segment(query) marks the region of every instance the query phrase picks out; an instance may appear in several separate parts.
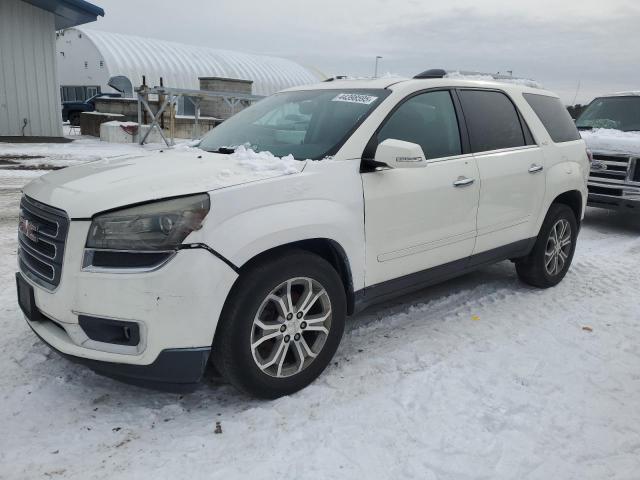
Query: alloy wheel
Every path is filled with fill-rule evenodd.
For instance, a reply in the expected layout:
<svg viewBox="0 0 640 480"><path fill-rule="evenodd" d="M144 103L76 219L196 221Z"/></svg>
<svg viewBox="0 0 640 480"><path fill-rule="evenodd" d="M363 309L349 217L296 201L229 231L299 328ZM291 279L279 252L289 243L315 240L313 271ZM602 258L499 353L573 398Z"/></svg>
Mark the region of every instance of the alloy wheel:
<svg viewBox="0 0 640 480"><path fill-rule="evenodd" d="M292 376L307 368L316 358L324 346L331 327L332 314L331 303L328 293L320 283L313 279L305 277L296 277L283 282L272 290L261 303L254 318L251 333L251 351L256 365L267 375L280 378Z"/></svg>
<svg viewBox="0 0 640 480"><path fill-rule="evenodd" d="M561 218L553 225L546 243L544 262L545 260L545 269L548 274L552 276L558 275L564 268L571 252L572 244L571 227L569 222L565 219Z"/></svg>

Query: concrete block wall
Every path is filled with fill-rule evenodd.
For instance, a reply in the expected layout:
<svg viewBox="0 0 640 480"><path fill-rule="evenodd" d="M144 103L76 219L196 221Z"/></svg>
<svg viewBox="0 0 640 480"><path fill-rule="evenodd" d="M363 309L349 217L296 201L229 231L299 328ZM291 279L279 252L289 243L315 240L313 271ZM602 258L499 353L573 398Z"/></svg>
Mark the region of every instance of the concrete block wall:
<svg viewBox="0 0 640 480"><path fill-rule="evenodd" d="M199 77L200 85L200 90L249 94L252 94L252 87L253 81L215 77ZM236 105L234 112L223 98L207 98L202 101L200 108L200 112L202 116L212 117L224 120L246 107L249 106L249 102L243 101Z"/></svg>

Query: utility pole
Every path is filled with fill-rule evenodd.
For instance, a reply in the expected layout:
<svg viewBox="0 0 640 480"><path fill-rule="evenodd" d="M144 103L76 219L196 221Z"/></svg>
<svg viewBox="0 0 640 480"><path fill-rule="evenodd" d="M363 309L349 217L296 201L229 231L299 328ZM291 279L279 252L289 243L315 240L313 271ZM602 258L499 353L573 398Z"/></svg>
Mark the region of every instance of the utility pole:
<svg viewBox="0 0 640 480"><path fill-rule="evenodd" d="M377 78L378 74L378 61L384 57L380 56L376 56L375 61L374 77L373 77L374 79Z"/></svg>
<svg viewBox="0 0 640 480"><path fill-rule="evenodd" d="M578 80L577 86L576 89L575 94L572 101L572 105L576 105L576 102L578 94L580 90L581 84L581 80Z"/></svg>

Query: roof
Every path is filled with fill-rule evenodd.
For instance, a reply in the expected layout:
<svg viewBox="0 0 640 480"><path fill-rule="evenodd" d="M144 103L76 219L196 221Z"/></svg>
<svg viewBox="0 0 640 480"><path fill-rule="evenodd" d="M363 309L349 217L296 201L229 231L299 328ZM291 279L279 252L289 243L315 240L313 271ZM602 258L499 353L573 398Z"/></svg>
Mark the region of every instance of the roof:
<svg viewBox="0 0 640 480"><path fill-rule="evenodd" d="M105 14L103 9L97 6L82 0L23 0L25 2L54 14L55 18L55 26L56 30L72 27L96 21L98 16L104 17Z"/></svg>
<svg viewBox="0 0 640 480"><path fill-rule="evenodd" d="M511 81L511 77L504 79L485 79L458 77L407 79L402 77L390 76L376 79L343 79L323 82L308 86L299 86L289 90L330 89L342 90L357 89L380 89L389 88L395 91L413 91L423 88L450 87L473 87L496 88L512 92L519 92L558 97L555 93L537 87L533 87L525 82Z"/></svg>
<svg viewBox="0 0 640 480"><path fill-rule="evenodd" d="M291 88L288 90L303 90L311 88L316 89L326 89L330 90L335 89L384 89L396 83L407 81L409 79L402 77L390 76L386 77L373 79L369 78L344 78L331 80L331 79L310 85L302 85Z"/></svg>
<svg viewBox="0 0 640 480"><path fill-rule="evenodd" d="M623 96L640 96L640 91L625 91L621 92L617 92L599 97L600 98L604 97Z"/></svg>
<svg viewBox="0 0 640 480"><path fill-rule="evenodd" d="M162 40L100 31L83 28L79 30L93 43L103 57L110 75L124 75L130 79L134 86L140 85L144 74L150 87L159 85L159 78L163 77L163 84L168 87L188 89L199 89L199 77L220 77L253 81L253 95L269 95L289 87L317 82L325 78L320 72L284 58L250 54L201 46L196 46Z"/></svg>

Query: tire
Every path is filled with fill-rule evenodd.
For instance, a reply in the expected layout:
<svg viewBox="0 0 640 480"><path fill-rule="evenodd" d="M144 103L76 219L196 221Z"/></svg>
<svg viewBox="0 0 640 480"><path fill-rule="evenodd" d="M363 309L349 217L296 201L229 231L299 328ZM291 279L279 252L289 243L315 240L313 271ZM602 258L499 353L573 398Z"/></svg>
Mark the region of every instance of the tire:
<svg viewBox="0 0 640 480"><path fill-rule="evenodd" d="M557 285L565 276L570 266L575 250L578 231L578 225L576 217L572 209L565 204L552 204L545 218L531 253L526 257L516 261L516 268L519 278L525 283L540 288L547 288ZM556 248L556 237L560 237L562 246ZM571 229L567 233L566 228Z"/></svg>
<svg viewBox="0 0 640 480"><path fill-rule="evenodd" d="M68 117L70 125L75 126L79 126L80 124L80 113L78 112L70 112Z"/></svg>
<svg viewBox="0 0 640 480"><path fill-rule="evenodd" d="M346 295L340 276L330 264L319 256L303 251L284 252L281 256L260 262L241 273L223 309L212 347L212 362L225 379L242 391L253 396L270 399L293 393L307 386L321 374L334 356L343 334L346 315Z"/></svg>

